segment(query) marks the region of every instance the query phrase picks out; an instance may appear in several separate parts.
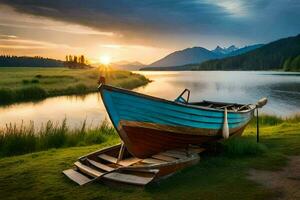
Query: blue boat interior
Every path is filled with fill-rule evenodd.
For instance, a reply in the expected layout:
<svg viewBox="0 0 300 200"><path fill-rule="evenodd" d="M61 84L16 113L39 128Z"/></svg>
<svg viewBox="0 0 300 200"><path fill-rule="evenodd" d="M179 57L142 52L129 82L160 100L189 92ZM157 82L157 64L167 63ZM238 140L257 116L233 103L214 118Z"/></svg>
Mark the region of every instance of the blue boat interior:
<svg viewBox="0 0 300 200"><path fill-rule="evenodd" d="M190 91L189 89L185 89L174 101L179 103L183 103L188 105L199 106L203 107L219 109L223 109L227 108L227 110L238 111L245 111L252 108L249 107L249 105L246 105L234 103L215 102L209 101L193 102L189 102L190 95Z"/></svg>

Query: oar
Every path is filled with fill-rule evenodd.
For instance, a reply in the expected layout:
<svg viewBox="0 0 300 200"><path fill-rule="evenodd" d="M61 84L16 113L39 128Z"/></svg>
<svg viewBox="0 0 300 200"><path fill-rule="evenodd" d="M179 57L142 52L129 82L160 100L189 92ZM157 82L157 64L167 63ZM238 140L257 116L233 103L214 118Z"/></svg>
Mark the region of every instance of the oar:
<svg viewBox="0 0 300 200"><path fill-rule="evenodd" d="M268 101L267 98L263 98L259 100L256 104L256 116L257 132L257 144L259 141L259 118L258 109L263 107L263 106L267 104Z"/></svg>

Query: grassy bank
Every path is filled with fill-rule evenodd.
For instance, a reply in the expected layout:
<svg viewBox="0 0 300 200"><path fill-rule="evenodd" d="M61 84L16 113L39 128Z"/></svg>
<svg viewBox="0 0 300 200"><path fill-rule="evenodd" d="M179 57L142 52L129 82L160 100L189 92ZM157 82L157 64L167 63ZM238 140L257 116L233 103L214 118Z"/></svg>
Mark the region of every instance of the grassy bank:
<svg viewBox="0 0 300 200"><path fill-rule="evenodd" d="M35 128L33 123L27 126L22 125L18 126L11 124L6 125L6 127L0 130L0 157L19 155L45 150L52 148L60 148L80 146L84 146L103 143L109 140L119 140L115 130L107 121L103 121L98 127L92 128L87 128L85 121L80 128L72 129L68 127L65 119L60 123L56 123L49 121L39 129ZM296 123L300 123L300 116L298 115L286 118L277 117L275 116L264 115L259 117L259 122L261 127L279 125L288 123L292 124ZM258 147L255 151L259 152L263 149L256 145L255 140L251 143L241 141L235 142L235 140L231 140L224 147L232 147L227 150L233 151L246 146L255 148ZM256 132L256 118L253 118L249 125L247 130L251 130L253 134Z"/></svg>
<svg viewBox="0 0 300 200"><path fill-rule="evenodd" d="M84 94L97 91L98 81L100 74L105 75L107 83L109 84L128 89L132 89L139 86L147 84L150 81L143 76L126 71L93 69L78 69L56 68L27 68L0 68L0 104L8 104L16 102L38 100L53 96L79 94Z"/></svg>
<svg viewBox="0 0 300 200"><path fill-rule="evenodd" d="M87 128L85 121L80 128L72 129L68 127L65 119L60 123L56 123L49 121L39 129L35 128L33 122L28 126L8 124L4 129L0 129L0 157L18 155L40 151L52 148L59 148L79 146L84 146L103 143L109 140L118 140L117 134L114 128L106 121L102 122L97 128ZM272 126L287 123L300 123L300 116L296 115L288 118L284 118L273 116L263 115L265 116L260 116L259 120L260 126ZM256 130L256 118L253 118L249 125L247 130L252 130L253 134ZM252 147L257 147L255 142L254 144L245 142L240 142L235 142L242 147L247 146ZM231 147L235 144L234 140L229 143ZM261 148L256 150L260 152Z"/></svg>
<svg viewBox="0 0 300 200"><path fill-rule="evenodd" d="M80 128L71 129L67 126L66 119L60 123L56 123L49 121L43 126L39 129L35 128L33 123L27 126L18 126L10 124L5 127L4 129L0 129L0 157L18 155L56 148L62 148L78 146L84 146L104 143L108 141L118 141L117 134L115 130L107 121L103 121L98 127L92 128L87 128L85 121Z"/></svg>
<svg viewBox="0 0 300 200"><path fill-rule="evenodd" d="M255 126L250 126L246 129L245 134L241 139L229 140L224 144L224 152L218 155L204 156L198 165L186 169L167 179L144 189L125 186L115 188L106 186L100 183L95 183L87 185L83 187L79 187L61 174L63 170L71 167L73 162L80 156L93 151L110 145L117 142L114 140L105 142L99 145L90 146L55 149L19 156L0 158L0 196L4 199L120 199L220 199L224 200L241 199L269 199L276 198L280 195L277 191L269 189L247 179L248 170L251 168L267 170L277 170L284 166L287 162L287 156L292 155L300 155L300 125L299 121L288 121L284 120L276 125L270 125L264 124L261 128L261 144L255 144Z"/></svg>

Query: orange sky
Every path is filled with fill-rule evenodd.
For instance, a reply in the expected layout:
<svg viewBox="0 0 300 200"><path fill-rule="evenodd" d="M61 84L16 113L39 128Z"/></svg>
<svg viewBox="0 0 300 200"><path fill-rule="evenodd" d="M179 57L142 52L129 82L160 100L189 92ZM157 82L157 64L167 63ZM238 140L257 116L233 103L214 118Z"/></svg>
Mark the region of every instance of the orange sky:
<svg viewBox="0 0 300 200"><path fill-rule="evenodd" d="M150 63L175 50L175 47L166 49L167 48L157 47L149 45L144 45L140 42L134 43L130 43L124 40L122 35L114 32L103 32L84 26L72 23L68 23L47 18L24 14L20 14L5 6L0 6L0 27L5 27L5 29L0 29L0 54L4 54L19 55L51 57L52 58L65 59L65 54L83 54L87 56L91 62L99 62L103 56L109 56L112 62L123 60L132 61L139 61L146 64Z"/></svg>
<svg viewBox="0 0 300 200"><path fill-rule="evenodd" d="M102 56L108 57L114 62L123 60L132 61L139 61L145 64L149 64L161 58L174 51L190 47L199 46L209 49L213 49L218 45L225 47L232 45L240 47L247 45L266 43L281 38L298 34L300 30L300 5L299 0L289 0L289 4L282 0L264 0L256 1L234 0L163 0L121 0L100 0L71 0L62 0L56 1L50 0L36 1L0 0L0 54L36 56L64 59L66 54L78 55L83 54L93 62L98 62Z"/></svg>

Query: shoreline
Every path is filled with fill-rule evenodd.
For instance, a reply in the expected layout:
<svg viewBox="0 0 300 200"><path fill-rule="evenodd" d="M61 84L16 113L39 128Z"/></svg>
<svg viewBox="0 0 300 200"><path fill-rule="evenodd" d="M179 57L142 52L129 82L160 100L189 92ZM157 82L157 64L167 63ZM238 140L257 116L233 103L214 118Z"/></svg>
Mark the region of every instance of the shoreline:
<svg viewBox="0 0 300 200"><path fill-rule="evenodd" d="M84 95L96 92L98 91L98 86L97 81L100 75L104 73L107 78L107 83L111 85L128 89L133 89L147 84L151 81L141 74L134 73L127 71L114 70L108 71L102 71L96 68L92 69L83 69L75 70L64 68L21 68L0 68L0 71L3 75L2 80L0 83L0 106L5 106L17 103L26 102L37 102L45 99L49 97L54 97L72 95Z"/></svg>
<svg viewBox="0 0 300 200"><path fill-rule="evenodd" d="M0 158L3 157L19 155L47 150L53 148L60 148L95 145L96 144L101 144L110 140L119 141L119 137L116 131L110 122L106 120L101 121L97 127L88 127L85 119L80 126L75 128L70 128L67 124L67 118L58 123L50 120L38 129L36 129L33 122L28 125L20 124L7 124L6 127L0 128ZM298 114L285 118L273 115L263 115L259 117L259 123L261 128L270 128L280 126L287 126L291 125L300 127L300 115ZM254 118L249 122L242 136L246 136L250 133L255 136L256 132L256 118Z"/></svg>

